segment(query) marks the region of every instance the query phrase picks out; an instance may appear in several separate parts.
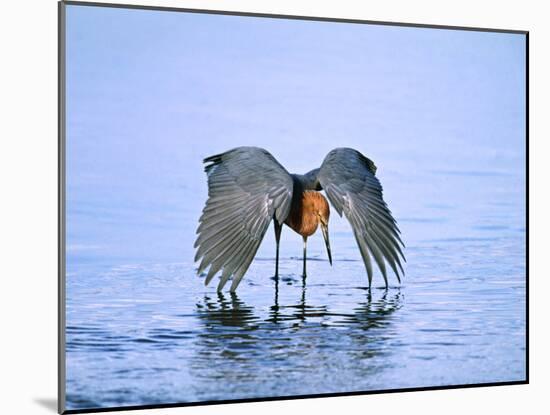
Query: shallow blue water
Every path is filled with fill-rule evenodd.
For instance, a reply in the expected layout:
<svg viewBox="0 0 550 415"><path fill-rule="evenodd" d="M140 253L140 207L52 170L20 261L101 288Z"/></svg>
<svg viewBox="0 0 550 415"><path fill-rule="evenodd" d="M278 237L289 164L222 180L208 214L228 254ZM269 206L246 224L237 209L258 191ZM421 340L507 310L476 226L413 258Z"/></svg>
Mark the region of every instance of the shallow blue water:
<svg viewBox="0 0 550 415"><path fill-rule="evenodd" d="M67 56L67 301L66 392L68 409L281 396L525 380L525 185L524 38L520 35L193 15L69 6ZM304 286L301 277L302 239L288 228L283 228L279 283L273 281L275 244L271 228L236 295L215 293L215 281L207 288L192 262L196 225L207 194L202 158L241 145L256 145L268 149L290 172L303 173L318 166L329 150L340 145L356 148L375 161L388 205L398 221L406 247L406 274L400 286L393 277L387 291L379 274L375 274L373 290L369 291L364 266L347 222L332 212L329 228L334 262L330 267L320 233L308 240L308 278Z"/></svg>
<svg viewBox="0 0 550 415"><path fill-rule="evenodd" d="M366 275L353 239L347 230L331 232L335 264L328 265L319 234L312 239L306 284L301 279L300 237L285 228L288 244L294 247L294 256L287 245L283 250L279 284L273 280L274 256L260 252L235 295L216 293L214 287L205 287L193 263L123 263L115 265L79 264L67 279L67 396L69 408L79 408L248 398L521 380L525 378L525 229L510 225L511 207L505 204L489 204L480 214L486 224L473 225L452 236L414 241L407 246L407 274L402 284L383 289L380 274L372 291L366 289ZM426 209L426 216L400 220L406 236L420 226L437 228L451 219L434 220L427 212L453 210L439 206ZM271 231L263 245L273 247Z"/></svg>

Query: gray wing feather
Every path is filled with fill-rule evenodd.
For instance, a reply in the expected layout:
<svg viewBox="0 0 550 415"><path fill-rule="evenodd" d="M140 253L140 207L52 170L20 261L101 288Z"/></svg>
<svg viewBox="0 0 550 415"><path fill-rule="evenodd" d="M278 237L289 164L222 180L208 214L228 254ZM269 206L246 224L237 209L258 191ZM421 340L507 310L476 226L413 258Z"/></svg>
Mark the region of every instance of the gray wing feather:
<svg viewBox="0 0 550 415"><path fill-rule="evenodd" d="M328 197L340 216L345 215L351 225L366 268L370 287L373 273L371 255L378 266L387 285L386 263L391 267L400 283L404 271L400 260L406 261L401 247L404 246L395 220L383 199L383 192L381 184L375 175L376 167L373 162L357 151L349 148L339 148L331 151L325 158L320 168L317 178Z"/></svg>
<svg viewBox="0 0 550 415"><path fill-rule="evenodd" d="M197 249L195 261L200 263L198 270L199 274L209 267L205 282L207 285L221 269L222 271L218 289L222 289L230 278L234 278L230 290L235 290L249 267L269 226L271 219L275 217L278 222L282 224L289 214L292 197L293 182L291 176L277 160L264 149L253 147L239 147L227 152L209 157L203 161L207 164L205 168L208 178L208 199L202 213L197 231L198 236L195 245Z"/></svg>

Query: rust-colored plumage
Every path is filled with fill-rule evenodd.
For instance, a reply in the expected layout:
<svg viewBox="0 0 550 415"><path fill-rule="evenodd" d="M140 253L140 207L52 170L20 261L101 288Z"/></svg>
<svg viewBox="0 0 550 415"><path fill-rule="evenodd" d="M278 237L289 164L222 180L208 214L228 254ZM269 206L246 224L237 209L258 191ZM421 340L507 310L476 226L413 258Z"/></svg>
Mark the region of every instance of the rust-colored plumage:
<svg viewBox="0 0 550 415"><path fill-rule="evenodd" d="M289 214L284 223L303 237L303 277L305 280L306 274L307 238L315 233L319 225L321 226L327 249L329 261L332 265L332 260L328 232L328 222L330 214L330 210L329 205L325 197L317 191L309 190L304 190L294 195ZM280 228L275 227L277 246L277 256L276 275L278 272L278 248L280 233Z"/></svg>
<svg viewBox="0 0 550 415"><path fill-rule="evenodd" d="M289 227L299 234L306 238L314 234L318 227L319 223L328 224L330 212L329 205L325 197L320 193L316 191L304 191L299 198L296 198L296 202L292 204L290 213L285 222Z"/></svg>

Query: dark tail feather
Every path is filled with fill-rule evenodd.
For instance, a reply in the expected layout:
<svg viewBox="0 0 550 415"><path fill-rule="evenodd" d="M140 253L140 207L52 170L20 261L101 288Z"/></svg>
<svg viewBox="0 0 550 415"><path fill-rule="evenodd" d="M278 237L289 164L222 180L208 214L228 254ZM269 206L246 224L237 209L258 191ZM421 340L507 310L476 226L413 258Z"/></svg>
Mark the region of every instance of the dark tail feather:
<svg viewBox="0 0 550 415"><path fill-rule="evenodd" d="M212 168L217 165L221 163L223 154L219 154L211 156L210 156L204 159L202 163L212 163L207 165L206 164L205 169L204 169L206 173L209 173Z"/></svg>

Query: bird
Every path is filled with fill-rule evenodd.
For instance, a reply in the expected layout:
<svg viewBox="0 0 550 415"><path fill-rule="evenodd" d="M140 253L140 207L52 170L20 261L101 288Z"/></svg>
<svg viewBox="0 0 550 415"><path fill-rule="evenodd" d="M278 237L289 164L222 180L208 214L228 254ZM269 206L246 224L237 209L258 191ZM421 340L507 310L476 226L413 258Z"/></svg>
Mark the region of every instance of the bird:
<svg viewBox="0 0 550 415"><path fill-rule="evenodd" d="M197 231L195 263L200 262L196 272L202 276L208 267L205 280L205 286L221 271L217 291L222 291L227 282L232 279L230 291L234 293L251 263L273 219L276 245L275 262L275 278L279 273L279 248L282 229L284 224L303 237L303 269L302 276L305 284L306 268L307 239L320 227L323 235L330 265L332 260L328 229L330 213L330 202L340 217L345 216L350 224L366 269L369 289L373 282L373 259L380 271L388 288L386 264L392 269L400 284L404 271L401 260L406 261L403 251L404 247L397 224L383 198L383 189L376 175L376 164L354 148L335 148L327 154L320 167L303 174L290 174L267 150L258 147L242 146L203 159L208 185L208 197L199 220Z"/></svg>

